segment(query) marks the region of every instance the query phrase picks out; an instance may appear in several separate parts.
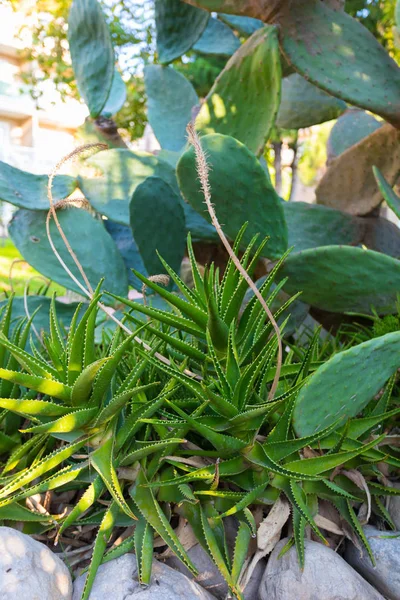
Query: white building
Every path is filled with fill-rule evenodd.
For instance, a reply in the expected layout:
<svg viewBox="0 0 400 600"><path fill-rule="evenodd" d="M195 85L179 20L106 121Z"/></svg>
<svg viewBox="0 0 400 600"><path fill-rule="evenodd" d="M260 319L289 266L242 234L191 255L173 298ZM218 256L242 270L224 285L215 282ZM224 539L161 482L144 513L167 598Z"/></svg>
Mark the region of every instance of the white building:
<svg viewBox="0 0 400 600"><path fill-rule="evenodd" d="M24 15L13 12L10 6L2 5L0 10L0 160L22 169L36 173L48 173L60 158L72 150L75 144L75 133L78 126L82 124L87 113L86 107L78 102L71 100L65 102L61 101L50 81L40 100L43 110L37 108L28 91L21 93L23 86L18 74L26 67L20 55L21 42L16 37Z"/></svg>

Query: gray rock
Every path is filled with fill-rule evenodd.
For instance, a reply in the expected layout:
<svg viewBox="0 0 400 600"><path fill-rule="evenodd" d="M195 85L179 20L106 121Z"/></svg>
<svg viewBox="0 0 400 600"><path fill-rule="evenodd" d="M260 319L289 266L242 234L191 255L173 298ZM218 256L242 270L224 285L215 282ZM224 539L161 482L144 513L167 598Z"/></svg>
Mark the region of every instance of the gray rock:
<svg viewBox="0 0 400 600"><path fill-rule="evenodd" d="M43 544L24 534L12 528L6 527L0 527L0 600L71 600L72 594L72 583L69 571L60 558Z"/></svg>
<svg viewBox="0 0 400 600"><path fill-rule="evenodd" d="M137 579L136 557L132 554L127 554L119 558L111 561L100 566L96 576L89 600L213 600L214 597L198 585L177 571L157 561L153 561L151 584L147 588L141 587ZM80 600L86 578L86 574L77 578L74 584L73 595L73 600Z"/></svg>
<svg viewBox="0 0 400 600"><path fill-rule="evenodd" d="M295 547L291 547L279 560L278 555L288 540L284 539L280 541L274 549L268 562L259 590L260 600L384 600L382 596L338 555L334 551L319 543L307 540L305 542L305 565L303 573L300 569Z"/></svg>
<svg viewBox="0 0 400 600"><path fill-rule="evenodd" d="M166 560L166 564L184 574L195 581L211 593L217 598L222 600L226 597L228 590L228 586L215 564L199 543L190 548L187 552L191 560L197 569L199 574L195 579L193 575L177 557L171 557ZM257 565L244 591L244 600L258 600L258 590L266 565L266 561L262 560Z"/></svg>
<svg viewBox="0 0 400 600"><path fill-rule="evenodd" d="M361 553L354 545L349 542L346 547L345 558L355 569L387 598L391 600L400 600L400 537L393 537L400 536L400 532L383 532L371 526L365 526L364 531L369 542L376 562L376 567L373 566L365 550ZM390 540L388 536L392 536Z"/></svg>
<svg viewBox="0 0 400 600"><path fill-rule="evenodd" d="M388 510L393 521L397 529L400 531L400 496L391 496L389 499ZM392 487L400 488L400 483L394 483Z"/></svg>

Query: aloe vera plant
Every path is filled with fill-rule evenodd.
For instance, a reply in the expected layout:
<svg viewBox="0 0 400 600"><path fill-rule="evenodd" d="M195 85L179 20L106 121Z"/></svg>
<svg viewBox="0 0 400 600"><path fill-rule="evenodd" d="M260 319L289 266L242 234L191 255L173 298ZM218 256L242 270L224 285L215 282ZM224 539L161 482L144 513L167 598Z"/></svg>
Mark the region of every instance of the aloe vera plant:
<svg viewBox="0 0 400 600"><path fill-rule="evenodd" d="M99 564L135 549L141 583L150 582L154 535L158 534L192 573L197 572L174 528L174 516L189 521L197 539L217 565L235 598L243 598L244 567L251 537L258 534L253 510L258 506L265 511L285 497L291 506L293 534L301 565L304 561L304 537L307 526L323 541L324 536L318 525L318 501L329 500L369 550L354 507L369 499L342 471L355 469L363 474L372 497L372 509L391 524L380 498L397 491L381 482L377 462L386 462L389 468L399 468L399 459L379 432L400 412L391 402L392 380L380 402L364 416L333 422L323 429L297 438L291 421L300 395L321 365L318 333L305 351L289 352L281 370L276 396L268 397L276 371L277 338L256 296L243 305L247 284L231 260L222 279L212 264L202 276L196 264L189 237L188 248L194 286L189 289L165 262L164 266L180 291L174 294L137 272L136 276L172 306L170 312L118 298L126 304L125 325L131 325L131 336L118 328L112 339L95 346L93 334L100 288L78 321L78 310L66 332L59 324L54 302L50 312L50 334L43 336L43 348L31 342L31 352L26 351L30 323L22 321L9 337L13 300L3 309L0 340L3 471L1 475L0 518L38 522L43 531L55 528L59 538L76 524L98 524L99 528L82 598L87 599ZM24 509L24 500L38 493L79 488L83 493L68 516L44 515ZM259 290L270 305L284 281L278 281L279 263ZM240 260L251 274L266 239L258 247L254 239ZM239 524L232 557L227 550L224 521L233 516ZM115 548L107 544L114 527L134 525L134 532ZM293 298L274 315L277 319L289 309ZM239 248L245 227L237 238L235 248ZM141 340L154 350L144 350Z"/></svg>

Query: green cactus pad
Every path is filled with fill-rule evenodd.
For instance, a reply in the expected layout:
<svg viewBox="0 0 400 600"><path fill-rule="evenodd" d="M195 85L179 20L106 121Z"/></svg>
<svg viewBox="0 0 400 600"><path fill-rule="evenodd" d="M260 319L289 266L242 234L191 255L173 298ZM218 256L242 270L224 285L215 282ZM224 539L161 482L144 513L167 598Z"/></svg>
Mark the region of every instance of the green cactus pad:
<svg viewBox="0 0 400 600"><path fill-rule="evenodd" d="M400 199L386 180L378 168L374 166L373 169L374 175L377 182L379 188L385 200L388 205L400 220Z"/></svg>
<svg viewBox="0 0 400 600"><path fill-rule="evenodd" d="M400 258L400 228L392 222L382 217L373 217L367 218L363 217L358 219L364 227L364 231L363 235L362 244L368 248L388 255L394 258Z"/></svg>
<svg viewBox="0 0 400 600"><path fill-rule="evenodd" d="M82 209L72 207L57 211L58 219L67 238L84 269L94 290L100 279L105 276L104 288L117 294L126 294L128 290L127 275L123 260L114 243L101 222ZM65 271L52 251L46 233L46 221L47 211L32 211L20 209L15 214L9 227L9 233L15 245L27 262L45 276L53 280L66 288L82 294L81 289L73 282ZM81 275L68 252L52 219L50 227L51 236L56 248L64 261L77 278L82 281Z"/></svg>
<svg viewBox="0 0 400 600"><path fill-rule="evenodd" d="M91 116L95 118L100 115L107 102L112 86L114 75L114 69L115 57L109 30L98 0L74 0L70 10L68 22L68 39L73 68L77 82L78 88L89 109Z"/></svg>
<svg viewBox="0 0 400 600"><path fill-rule="evenodd" d="M202 35L192 48L197 53L208 55L209 54L230 57L240 46L240 42L238 38L229 27L219 20L211 17L208 22L207 26Z"/></svg>
<svg viewBox="0 0 400 600"><path fill-rule="evenodd" d="M382 202L382 195L375 180L372 167L376 166L380 169L390 185L394 184L398 176L400 160L400 131L391 126L386 124L344 152L334 160L320 182L316 190L317 203L346 211L351 214L364 215L368 213Z"/></svg>
<svg viewBox="0 0 400 600"><path fill-rule="evenodd" d="M270 239L264 250L266 256L273 258L280 257L287 247L287 231L281 202L257 158L240 142L228 136L214 134L201 137L202 146L207 154L210 169L209 178L212 198L218 218L226 234L233 240L244 223L248 220L249 224L242 242L247 245L255 233L260 233L262 237L270 235ZM179 185L184 198L201 214L209 219L198 179L193 148L189 148L182 156L178 164L177 171Z"/></svg>
<svg viewBox="0 0 400 600"><path fill-rule="evenodd" d="M289 278L284 290L291 294L302 290L302 301L322 309L333 312L357 312L370 313L373 306L379 314L388 314L394 312L396 299L400 289L400 261L378 252L361 248L346 246L327 246L291 254L285 262L281 270L281 275Z"/></svg>
<svg viewBox="0 0 400 600"><path fill-rule="evenodd" d="M132 152L126 149L113 149L100 152L88 159L87 163L99 170L100 176L91 178L79 177L79 186L87 199L97 211L112 220L125 225L129 225L129 204L133 193L137 186L148 177L153 176L161 177L172 187L178 189L174 170L169 164L146 152Z"/></svg>
<svg viewBox="0 0 400 600"><path fill-rule="evenodd" d="M266 141L274 124L280 101L281 71L277 29L271 25L255 32L239 50L234 54L216 80L205 101L196 120L196 127L202 134L219 133L234 137L246 145L254 154L260 154L264 149Z"/></svg>
<svg viewBox="0 0 400 600"><path fill-rule="evenodd" d="M130 208L130 221L133 235L138 247L144 264L149 274L154 275L166 272L157 254L157 251L175 272L179 272L185 249L186 238L185 215L179 197L167 183L158 177L150 177L137 187L132 197Z"/></svg>
<svg viewBox="0 0 400 600"><path fill-rule="evenodd" d="M323 206L301 202L282 202L285 217L288 229L288 243L289 247L294 247L294 252L298 252L312 248L330 245L356 245L362 242L364 228L362 220L348 214Z"/></svg>
<svg viewBox="0 0 400 600"><path fill-rule="evenodd" d="M203 10L189 5L179 0L156 0L155 5L155 14L157 34L157 47L159 62L165 64L171 62L192 48L192 47L198 40L205 29L210 16L209 13Z"/></svg>
<svg viewBox="0 0 400 600"><path fill-rule="evenodd" d="M391 375L400 367L400 332L395 332L370 340L343 352L338 353L319 368L309 381L302 388L296 401L293 416L293 423L296 433L300 437L310 435L335 423L338 419L344 418L339 425L343 425L346 419L357 416L382 388Z"/></svg>
<svg viewBox="0 0 400 600"><path fill-rule="evenodd" d="M331 94L352 104L366 109L379 115L396 126L400 126L400 69L370 32L357 21L344 12L333 10L319 0L296 0L283 14L279 21L281 28L281 44L283 51L298 72L312 82Z"/></svg>
<svg viewBox="0 0 400 600"><path fill-rule="evenodd" d="M199 99L192 85L182 74L170 67L165 67L158 65L150 65L145 68L144 78L147 97L148 117L149 122L162 148L173 151L180 151L186 143L186 127L192 118L192 109L199 104Z"/></svg>
<svg viewBox="0 0 400 600"><path fill-rule="evenodd" d="M307 81L304 77L295 73L283 79L282 84L281 102L276 122L277 127L284 129L295 129L304 128L337 118L345 110L347 106L345 102L331 96Z"/></svg>
<svg viewBox="0 0 400 600"><path fill-rule="evenodd" d="M133 273L131 269L134 269L147 277L148 275L137 245L133 237L131 228L128 226L119 224L108 219L104 221L106 229L112 238L124 261L128 275L128 281L136 290L141 291L143 284Z"/></svg>
<svg viewBox="0 0 400 600"><path fill-rule="evenodd" d="M49 201L47 195L47 191L48 175L37 175L23 171L8 164L0 161L0 200L10 203L21 208L26 208L32 210L44 210L49 208ZM63 199L70 195L76 187L77 183L75 178L65 175L59 175L54 178L52 190L53 196L55 201Z"/></svg>
<svg viewBox="0 0 400 600"><path fill-rule="evenodd" d="M79 186L87 199L98 212L106 216L111 220L130 227L129 204L136 187L142 183L148 177L156 176L162 179L173 188L176 193L180 196L180 193L176 178L175 169L167 162L151 154L142 152L134 152L124 149L115 149L101 152L87 160L90 165L97 168L101 175L93 178L79 177ZM187 229L191 231L194 240L216 241L216 234L214 228L200 215L180 197L186 217Z"/></svg>
<svg viewBox="0 0 400 600"><path fill-rule="evenodd" d="M380 217L362 218L319 205L300 202L282 202L289 235L288 247L294 247L294 252L331 245L365 246L369 249L386 254L395 258L400 258L400 231L398 227L389 221Z"/></svg>
<svg viewBox="0 0 400 600"><path fill-rule="evenodd" d="M220 19L229 25L239 33L243 36L247 37L253 34L257 30L263 27L265 25L261 20L253 18L227 14L222 13L218 15Z"/></svg>
<svg viewBox="0 0 400 600"><path fill-rule="evenodd" d="M114 68L114 74L111 88L109 96L105 105L102 111L102 115L107 118L109 118L116 114L123 106L126 100L126 86L118 70Z"/></svg>
<svg viewBox="0 0 400 600"><path fill-rule="evenodd" d="M370 135L377 129L379 129L384 123L377 120L370 114L362 110L352 108L344 113L337 121L331 130L327 145L328 155L328 162L335 158L351 147Z"/></svg>

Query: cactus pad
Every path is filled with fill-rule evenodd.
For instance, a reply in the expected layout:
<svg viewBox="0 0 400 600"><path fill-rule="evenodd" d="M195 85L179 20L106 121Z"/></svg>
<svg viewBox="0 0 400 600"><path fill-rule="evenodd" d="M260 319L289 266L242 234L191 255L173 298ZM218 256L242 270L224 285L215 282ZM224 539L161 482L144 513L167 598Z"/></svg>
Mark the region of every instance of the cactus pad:
<svg viewBox="0 0 400 600"><path fill-rule="evenodd" d="M0 201L5 201L21 208L26 208L32 210L44 210L49 208L49 201L47 195L47 191L48 175L38 175L26 172L0 161ZM70 195L76 187L77 183L75 178L65 175L59 175L54 178L52 190L55 201L63 199Z"/></svg>
<svg viewBox="0 0 400 600"><path fill-rule="evenodd" d="M364 409L367 405L381 389L389 378L400 366L400 332L394 332L365 342L348 350L335 355L317 370L310 380L302 388L296 401L293 416L293 422L296 433L299 437L310 435L333 424L340 418L347 419L355 416Z"/></svg>
<svg viewBox="0 0 400 600"><path fill-rule="evenodd" d="M108 219L104 221L106 229L112 238L122 257L127 271L129 284L139 291L142 289L142 282L135 276L131 270L132 268L144 275L148 277L148 274L145 267L137 245L133 237L131 228L129 226L118 224Z"/></svg>
<svg viewBox="0 0 400 600"><path fill-rule="evenodd" d="M174 170L169 164L146 152L134 152L124 149L113 149L100 152L90 158L87 162L90 166L94 167L100 172L100 176L91 178L79 177L79 186L86 197L96 211L112 220L125 225L129 225L129 204L133 193L137 186L144 181L147 177L154 176L160 177L177 190L177 184Z"/></svg>
<svg viewBox="0 0 400 600"><path fill-rule="evenodd" d="M380 170L391 186L397 179L400 160L400 131L387 124L378 129L355 145L348 149L333 161L316 189L317 203L329 206L354 214L365 215L382 202L382 195L375 180L372 168L375 164Z"/></svg>
<svg viewBox="0 0 400 600"><path fill-rule="evenodd" d="M111 88L109 96L105 105L101 113L105 118L110 118L118 112L123 106L126 100L126 86L118 70L114 68L114 74Z"/></svg>
<svg viewBox="0 0 400 600"><path fill-rule="evenodd" d="M204 31L210 16L207 12L201 9L191 6L180 0L156 0L155 5L155 14L157 34L157 48L159 61L164 64L171 62L192 48Z"/></svg>
<svg viewBox="0 0 400 600"><path fill-rule="evenodd" d="M109 30L98 0L75 0L72 4L69 15L68 24L68 37L73 69L75 74L79 91L88 106L91 116L95 118L100 115L106 103L110 93L114 76L114 69L115 57Z"/></svg>
<svg viewBox="0 0 400 600"><path fill-rule="evenodd" d="M362 242L364 228L362 220L348 214L323 206L301 202L282 202L285 217L288 229L288 243L289 247L294 247L294 252L299 252L307 249L330 245L356 245Z"/></svg>
<svg viewBox="0 0 400 600"><path fill-rule="evenodd" d="M247 37L253 34L257 30L263 27L265 25L261 20L253 18L227 14L221 13L223 14L219 14L220 19L229 25L243 36Z"/></svg>
<svg viewBox="0 0 400 600"><path fill-rule="evenodd" d="M327 145L328 155L328 163L348 149L373 133L375 130L380 128L383 124L370 114L362 110L352 108L344 113L337 121L331 130Z"/></svg>
<svg viewBox="0 0 400 600"><path fill-rule="evenodd" d="M264 250L264 255L270 258L278 258L287 249L287 231L281 202L257 158L240 142L228 136L213 134L201 137L202 145L207 155L210 168L209 175L212 199L219 220L225 232L231 239L236 237L244 222L250 222L242 242L247 245L254 234L260 233L261 237L270 236L270 239ZM182 156L178 164L177 171L179 186L184 197L199 213L208 217L197 174L193 148L189 148Z"/></svg>
<svg viewBox="0 0 400 600"><path fill-rule="evenodd" d="M211 89L196 119L196 127L202 134L219 133L234 137L246 145L254 154L260 154L263 150L267 139L274 124L280 101L281 69L277 29L271 25L255 32L230 59Z"/></svg>
<svg viewBox="0 0 400 600"><path fill-rule="evenodd" d="M240 42L238 38L229 27L219 20L214 18L210 18L206 27L201 37L192 48L195 52L208 55L206 54L225 56L230 57L240 46Z"/></svg>
<svg viewBox="0 0 400 600"><path fill-rule="evenodd" d="M57 215L62 228L75 253L82 265L94 290L101 278L105 277L104 288L118 294L126 294L128 290L127 273L121 256L114 243L101 222L84 210L72 207L58 211ZM14 216L9 227L9 233L14 243L25 259L36 269L45 276L50 278L66 288L82 294L81 289L76 285L65 271L52 251L47 237L45 224L48 211L31 211L20 208ZM77 278L82 281L81 277L60 236L53 219L50 225L51 236L55 246L64 261ZM90 250L95 247L95 251Z"/></svg>
<svg viewBox="0 0 400 600"><path fill-rule="evenodd" d="M149 274L153 275L166 272L157 254L157 251L175 272L179 272L185 249L186 235L184 212L179 197L167 183L158 177L150 177L137 187L132 197L130 208L130 219L133 235L138 247L144 264Z"/></svg>
<svg viewBox="0 0 400 600"><path fill-rule="evenodd" d="M284 129L295 129L304 128L337 118L346 108L345 102L331 96L314 85L310 83L300 75L295 73L283 79L282 84L281 102L276 122L277 127Z"/></svg>
<svg viewBox="0 0 400 600"><path fill-rule="evenodd" d="M344 12L333 10L319 0L295 0L279 19L281 30L283 51L296 70L312 82L333 95L355 105L374 112L393 124L400 127L400 69L370 32L357 21Z"/></svg>
<svg viewBox="0 0 400 600"><path fill-rule="evenodd" d="M150 65L145 68L145 84L147 97L148 117L149 122L162 148L173 151L180 151L186 143L186 127L192 117L192 109L200 102L192 85L182 74L170 67L163 67L159 65Z"/></svg>
<svg viewBox="0 0 400 600"><path fill-rule="evenodd" d="M281 275L289 278L284 290L292 294L302 290L302 301L322 309L333 312L357 312L370 313L373 307L380 314L388 314L394 312L396 300L400 287L400 261L375 251L349 246L328 246L291 254L285 262L281 270Z"/></svg>

